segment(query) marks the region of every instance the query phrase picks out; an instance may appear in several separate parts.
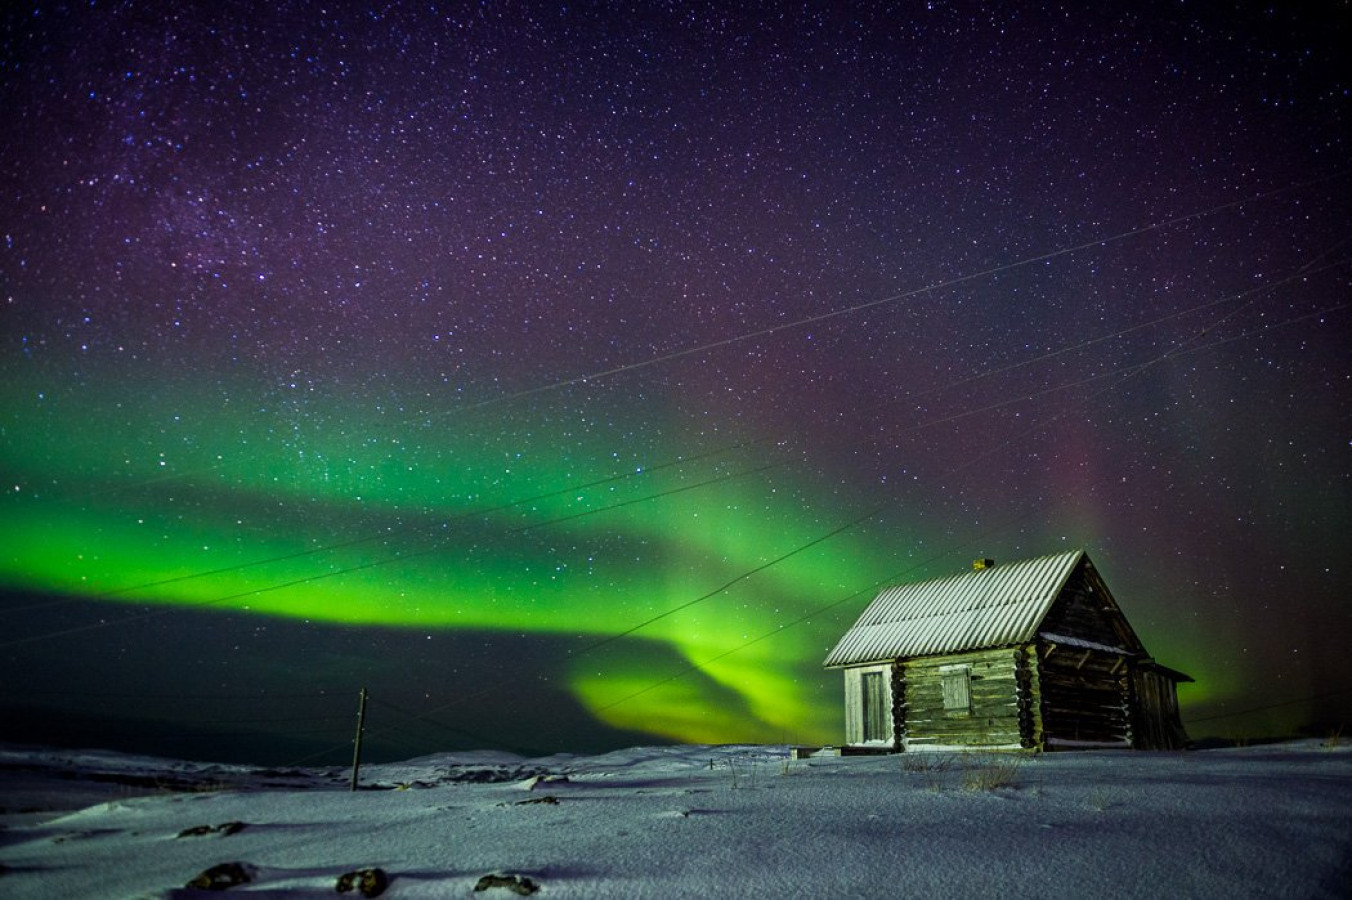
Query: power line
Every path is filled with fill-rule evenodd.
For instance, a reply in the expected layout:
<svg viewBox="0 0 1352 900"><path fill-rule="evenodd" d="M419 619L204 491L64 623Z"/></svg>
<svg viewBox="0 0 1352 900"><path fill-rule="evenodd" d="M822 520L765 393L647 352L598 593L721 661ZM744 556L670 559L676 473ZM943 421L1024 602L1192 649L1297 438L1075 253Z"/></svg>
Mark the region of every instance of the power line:
<svg viewBox="0 0 1352 900"><path fill-rule="evenodd" d="M859 596L863 590L825 606L778 628L747 641L701 663L692 665L670 676L598 709L597 711L612 708L646 693L669 682L699 670L709 664L783 632L787 628L801 624L821 613ZM1120 385L1157 364L1184 352L1183 348L1203 337L1226 319L1231 317L1238 311L1232 311L1211 325L1201 329L1191 338L1150 360L1127 369L1120 379L1081 402L1086 404ZM958 471L971 466L1005 446L1033 432L1042 430L1067 415L1068 409L1043 422L1036 423L1018 435L1010 437L995 447L941 476L940 480L950 477ZM1092 376L1080 383L1096 380L1102 376ZM1195 347L1185 352L1192 352L1200 348Z"/></svg>
<svg viewBox="0 0 1352 900"><path fill-rule="evenodd" d="M1052 390L1057 390L1075 386L1099 379L1108 375L1121 374L1122 378L1116 384L1108 386L1101 391L1093 395L1092 399L1111 389L1151 367L1168 359L1186 352L1194 352L1201 349L1205 349L1234 340L1240 339L1243 335L1228 338L1205 345L1188 348L1187 345L1199 341L1223 322L1237 314L1240 310L1235 310L1208 326L1202 329L1190 339L1158 356L1141 364L1120 369L1113 373L1107 373L1095 376L1045 391L1038 392L1018 399L1027 400L1048 393ZM612 641L633 633L657 620L715 596L735 584L789 557L827 540L855 525L859 524L880 513L885 507L880 507L879 509L848 524L839 528L834 531L815 539L807 544L796 549L772 562L759 567L736 578L717 590L688 602L665 613L641 623L629 629L583 649L580 653L590 652ZM330 577L335 574L341 574L391 562L399 561L412 555L422 555L420 553L397 556L391 559L372 563L315 577ZM1328 310L1318 310L1299 317L1272 325L1266 326L1258 331L1266 331L1272 328L1290 324L1296 321L1300 321L1315 315L1327 314ZM960 469L972 464L976 461L990 455L1009 443L1013 437L995 448L977 457L963 466L957 467ZM1050 422L1060 418L1063 414L1052 417L1050 421L1037 424L1024 432L1023 434L1046 427ZM782 632L781 628L741 645L744 647ZM555 521L564 521L569 519L604 511L615 507L608 507L600 510L589 511ZM683 486L677 489L653 496L664 496L671 493L692 489L697 486ZM220 598L212 603L221 602L226 599L231 599L258 592L248 592L243 595L233 595L227 598ZM302 579L296 582L290 582L280 587L286 587L314 579ZM787 628L806 620L811 616L807 616L793 622ZM644 499L653 499L653 497L632 501L627 501L625 505L629 502L640 502ZM98 625L89 627L102 627L106 624L115 624L113 623L102 623ZM941 477L950 477L956 469ZM1265 290L1271 290L1273 286L1265 286ZM735 651L741 647L728 651L727 655ZM1251 304L1255 300L1251 299L1244 306ZM1005 405L1009 402L1018 402L1016 401L1008 401L998 405ZM733 476L725 476L716 480L724 480L724 478ZM761 469L767 469L774 466L765 466ZM525 527L540 527L539 524ZM1342 309L1342 305L1332 309ZM265 590L277 589L276 586ZM761 471L760 468L751 472ZM927 427L931 422L921 427ZM875 301L874 304L884 301ZM936 421L947 421L947 419ZM11 644L1 646L11 646ZM68 631L63 633L72 633ZM948 417L951 419L956 417Z"/></svg>
<svg viewBox="0 0 1352 900"><path fill-rule="evenodd" d="M580 657L668 616L713 598L740 581L777 563L817 545L877 515L892 505L889 503L807 542L767 564L762 565L736 578L717 589L629 628L588 645L574 655ZM1069 411L1063 411L1008 437L999 444L944 473L939 479L947 478L964 469L969 468L1003 448L1036 431L1041 431L1066 415ZM720 659L781 633L787 628L809 620L813 613L798 619L786 626L744 642L709 661ZM1113 385L1109 385L1082 402L1086 403L1125 382L1166 357L1167 353L1147 363L1133 367ZM490 693L494 688L485 688L476 692L462 695L429 711L438 712ZM660 685L655 684L619 700L603 708L610 708L638 696ZM660 682L665 683L698 670L699 666L692 666ZM821 612L847 601L841 600L823 607ZM847 600L861 595L862 591L853 593ZM1024 516L1032 516L1031 511Z"/></svg>
<svg viewBox="0 0 1352 900"><path fill-rule="evenodd" d="M342 696L345 700L348 691L345 687L341 692L334 690L318 689L308 692L286 693L263 692L240 694L206 694L202 693L178 694L136 692L74 691L23 691L24 696L80 697L102 699L143 699L197 701L238 701L255 703L282 700L331 700Z"/></svg>
<svg viewBox="0 0 1352 900"><path fill-rule="evenodd" d="M606 645L638 631L659 620L717 596L736 584L787 559L822 543L853 527L878 515L887 508L888 504L868 512L772 560L738 576L720 587L701 596L590 644L575 652L576 657L595 651ZM829 610L867 594L870 588L865 588L816 609L715 656L689 666L638 691L596 709L599 712L620 705L674 680L700 670L708 665L810 620ZM1267 325L1256 331L1185 349L1186 345L1196 341L1214 329L1214 324L1202 329L1190 340L1150 360L1109 374L1120 374L1122 378L1081 402L1086 403L1121 384L1150 367L1174 356L1201 350L1317 315L1327 314L1327 309L1311 312L1291 320ZM1065 411L1033 425L996 446L943 474L940 478L949 478L958 471L971 466L1031 432L1044 429L1069 412ZM422 713L413 713L391 704L386 704L397 711L464 736L480 740L482 736L453 727ZM890 580L902 577L953 552L957 548L951 548L894 576ZM431 712L441 711L490 692L485 689L434 708ZM1251 710L1194 720L1198 722L1247 714L1273 707L1262 707ZM320 751L291 764L296 765L307 760L338 751L344 744ZM261 724L276 720L262 719L248 719L238 723ZM383 736L393 729L385 729L369 733L372 739ZM312 717L321 721L337 720L342 716ZM1102 374L1076 383L1080 384L1100 379ZM1035 510L1024 514L1012 521L1018 521L1032 515ZM1337 695L1346 692L1334 692L1320 697ZM1291 704L1318 698L1308 698L1300 701L1290 701ZM522 748L526 754L538 751ZM1011 522L1001 525L1002 529L1010 526ZM874 583L874 589L886 581ZM1340 309L1352 304L1343 304Z"/></svg>
<svg viewBox="0 0 1352 900"><path fill-rule="evenodd" d="M372 543L490 515L556 497L579 492L715 457L730 451L781 441L777 436L748 439L698 454L674 459L580 484L572 485L446 518L433 525L413 525L277 556L101 591L95 594L6 608L1 613L23 612L94 600L285 562ZM1043 354L1033 358L977 373L935 388L877 404L860 412L867 415L908 400L913 400L1083 349L1171 320L1238 300L1247 301L1231 313L1231 317L1261 296L1291 282L1348 264L1348 259L1313 267L1314 260L1298 271L1279 280L1201 304ZM757 473L790 464L782 461L732 475L726 475L656 494L525 526L506 533L511 534L555 524L738 477ZM1112 371L949 416L924 422L913 430L952 422L1114 375ZM1344 308L1338 305L1267 327L1278 327ZM208 605L274 589L264 588L204 603ZM424 554L403 554L388 560L393 562ZM345 569L313 577L319 579L350 571ZM279 585L288 588L303 583L304 579ZM1322 259L1348 239L1315 258Z"/></svg>
<svg viewBox="0 0 1352 900"><path fill-rule="evenodd" d="M1102 246L1150 231L1209 216L1247 203L1270 198L1297 189L1338 179L1348 174L1347 170L1223 204L1114 235L995 267L925 287L788 323L695 347L632 364L563 381L477 404L482 406L586 381L594 381L604 377L736 343L749 338L763 336L787 329L845 315L930 291L948 287L1033 263L1069 254L1095 246ZM203 571L108 590L78 598L69 598L10 608L0 612L23 612L87 600L114 597L121 594L136 592L303 558L385 540L429 526L409 526L305 550ZM1249 298L1240 309L1252 303L1256 297L1292 280L1347 263L1342 261L1312 270L1313 263L1332 252L1347 240L1339 242L1287 278L1229 297L1216 300L1048 353L1028 360L979 373L930 391L904 397L873 407L875 412L889 405L909 399L914 399L1039 362L1116 338L1131 332L1236 299ZM492 514L547 499L706 459L732 450L767 442L762 439L740 442L690 457L683 457L633 472L624 472L577 486L569 486L482 510L472 510L443 520L435 526L443 528L455 523ZM271 590L294 586L356 569L348 569L284 583L276 588L266 588L209 601L201 605L211 605ZM554 524L590 515L596 511L584 511L571 516L563 517L544 524ZM986 407L985 411L1037 396L1032 395ZM945 420L933 420L929 425L955 420L969 414L963 413ZM391 558L391 562L423 554L407 554ZM58 635L77 633L88 628L78 628ZM648 498L641 498L626 503L643 502ZM1041 393L1063 389L1064 385ZM784 463L763 467L768 470ZM12 645L0 643L0 647Z"/></svg>
<svg viewBox="0 0 1352 900"><path fill-rule="evenodd" d="M897 583L902 579L950 555L961 547L968 546L1034 515L1035 510L1026 512L994 529L990 529L979 536L945 550L861 589L810 611L803 615L698 663L694 663L660 680L654 682L626 696L596 708L593 712L600 712L616 707L674 681L698 671L711 664L778 635L788 629L807 622L846 603L874 594L885 585Z"/></svg>
<svg viewBox="0 0 1352 900"><path fill-rule="evenodd" d="M628 628L587 645L577 651L576 656L588 653L621 639L667 617L703 602L726 591L737 584L755 575L875 518L887 509L890 504L884 504L850 520L830 531L816 537L771 560L742 573L711 591L642 621Z"/></svg>
<svg viewBox="0 0 1352 900"><path fill-rule="evenodd" d="M123 616L114 621L104 621L0 642L0 648L8 648L134 622L158 618L188 609L206 608L230 601L286 589L439 553L441 547L398 553L389 557L239 592L191 604L176 604L137 615ZM1222 339L1206 345L1185 350L1185 345L1179 345L1148 361L1119 368L981 407L922 423L906 430L910 432L948 423L1119 375L1130 378L1174 356L1206 349L1345 308L1347 303L1268 325L1254 332ZM610 511L614 509L658 499L778 468L788 464L782 461L767 464L614 504L520 527L505 533L514 534ZM1204 329L1191 340L1206 334L1209 329Z"/></svg>
<svg viewBox="0 0 1352 900"><path fill-rule="evenodd" d="M1251 203L1264 201L1291 192L1341 179L1352 173L1352 168L1328 174L1139 227L989 268L850 306L767 327L607 369L568 378L459 407L442 415L466 413L573 386L592 383L621 374L716 350L724 347L837 318L978 280L998 274L1093 248L1106 246L1148 233L1204 218ZM190 471L140 480L137 484L156 483L184 478L201 471L214 471L216 465ZM125 490L135 485L126 485L108 490Z"/></svg>
<svg viewBox="0 0 1352 900"><path fill-rule="evenodd" d="M1198 718L1188 718L1188 724L1194 724L1238 717L1285 707L1305 704L1325 699L1352 694L1352 688L1318 694L1296 699L1251 708L1239 711Z"/></svg>
<svg viewBox="0 0 1352 900"><path fill-rule="evenodd" d="M534 756L547 755L541 749L500 744L481 734L457 727L433 718L416 711L409 710L385 700L378 700L372 698L381 708L388 709L414 720L434 726L458 737L481 741L486 745L495 743L507 750L526 756ZM388 730L380 732L375 736L383 736Z"/></svg>
<svg viewBox="0 0 1352 900"><path fill-rule="evenodd" d="M397 553L392 556L313 575L307 576L189 604L185 603L172 604L140 614L123 616L113 621L102 621L26 637L0 642L0 648L8 648L134 622L156 619L186 610L202 609L230 601L286 589L439 553L440 546L427 549ZM619 508L666 497L738 478L750 476L774 466L764 465L750 470L723 475L698 483L680 486L616 504L514 529L505 533L518 534L530 530L605 512Z"/></svg>
<svg viewBox="0 0 1352 900"><path fill-rule="evenodd" d="M1037 255L844 308L810 316L697 346L656 356L649 359L563 380L472 404L465 410L474 410L576 385L596 382L602 379L755 339L841 317L991 276L1095 247L1102 247L1157 230L1171 227L1255 202L1273 198L1289 192L1339 179L1352 172L1348 169L1279 188L1126 231Z"/></svg>
<svg viewBox="0 0 1352 900"><path fill-rule="evenodd" d="M370 535L276 556L101 591L90 595L2 609L0 613L28 611L59 606L74 602L111 598L124 594L172 585L202 578L234 573L263 566L300 559L371 543L426 529L443 528L467 520L481 518L556 497L594 489L609 484L707 459L756 442L743 441L738 443L691 456L685 456L650 466L640 467L638 471L627 471L578 485L572 485L485 508L472 510L443 519L431 525L413 526L386 530ZM579 516L570 516L554 521L565 521Z"/></svg>

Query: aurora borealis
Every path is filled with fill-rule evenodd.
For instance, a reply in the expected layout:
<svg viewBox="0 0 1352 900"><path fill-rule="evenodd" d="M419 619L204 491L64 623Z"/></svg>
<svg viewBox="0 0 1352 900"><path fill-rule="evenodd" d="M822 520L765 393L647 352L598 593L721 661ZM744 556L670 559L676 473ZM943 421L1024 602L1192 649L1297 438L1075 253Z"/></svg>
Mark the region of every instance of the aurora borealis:
<svg viewBox="0 0 1352 900"><path fill-rule="evenodd" d="M1108 11L958 3L755 5L739 12L705 4L219 4L128 3L14 4L3 15L0 162L0 450L5 733L0 738L270 762L343 758L360 686L372 690L371 752L404 757L459 746L582 751L658 740L832 742L841 738L839 677L819 663L879 585L1083 545L1156 658L1197 678L1180 695L1193 736L1286 734L1339 727L1352 711L1347 548L1352 531L1352 238L1347 7L1332 3L1213 10L1166 2Z"/></svg>

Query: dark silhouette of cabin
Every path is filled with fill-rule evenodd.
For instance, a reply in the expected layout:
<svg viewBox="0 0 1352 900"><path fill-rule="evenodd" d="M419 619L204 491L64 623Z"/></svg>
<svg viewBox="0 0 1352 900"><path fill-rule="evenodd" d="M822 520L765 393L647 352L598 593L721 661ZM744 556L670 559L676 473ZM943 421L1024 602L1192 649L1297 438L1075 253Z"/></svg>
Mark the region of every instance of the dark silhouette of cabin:
<svg viewBox="0 0 1352 900"><path fill-rule="evenodd" d="M824 662L845 672L846 751L910 751L928 749L1061 749L1094 748L1179 749L1188 743L1177 704L1177 684L1192 678L1155 663L1133 631L1086 552L1075 551L1002 565L978 559L969 573L882 589Z"/></svg>

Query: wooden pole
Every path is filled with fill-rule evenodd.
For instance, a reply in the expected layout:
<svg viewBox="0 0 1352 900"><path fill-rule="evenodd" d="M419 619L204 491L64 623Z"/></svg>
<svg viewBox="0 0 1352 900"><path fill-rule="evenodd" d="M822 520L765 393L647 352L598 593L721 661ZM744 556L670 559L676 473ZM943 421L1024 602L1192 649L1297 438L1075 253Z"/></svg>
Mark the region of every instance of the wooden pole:
<svg viewBox="0 0 1352 900"><path fill-rule="evenodd" d="M358 782L365 714L368 695L367 690L364 686L359 693L359 706L351 777L350 790L354 792L358 789Z"/></svg>

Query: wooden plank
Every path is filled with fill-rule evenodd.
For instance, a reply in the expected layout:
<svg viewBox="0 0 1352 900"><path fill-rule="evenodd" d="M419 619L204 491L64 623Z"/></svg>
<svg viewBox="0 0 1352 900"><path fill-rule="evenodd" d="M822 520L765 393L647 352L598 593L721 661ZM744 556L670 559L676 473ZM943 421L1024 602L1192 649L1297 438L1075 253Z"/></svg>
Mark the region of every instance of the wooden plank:
<svg viewBox="0 0 1352 900"><path fill-rule="evenodd" d="M904 661L907 744L933 744L976 747L1021 745L1018 649L1013 648L999 649ZM945 671L952 666L967 666L967 707L961 710L945 708L943 683Z"/></svg>
<svg viewBox="0 0 1352 900"><path fill-rule="evenodd" d="M1043 656L1038 672L1045 742L1056 740L1068 741L1113 742L1131 741L1132 717L1130 710L1130 689L1120 654L1099 650L1086 649L1050 660Z"/></svg>

